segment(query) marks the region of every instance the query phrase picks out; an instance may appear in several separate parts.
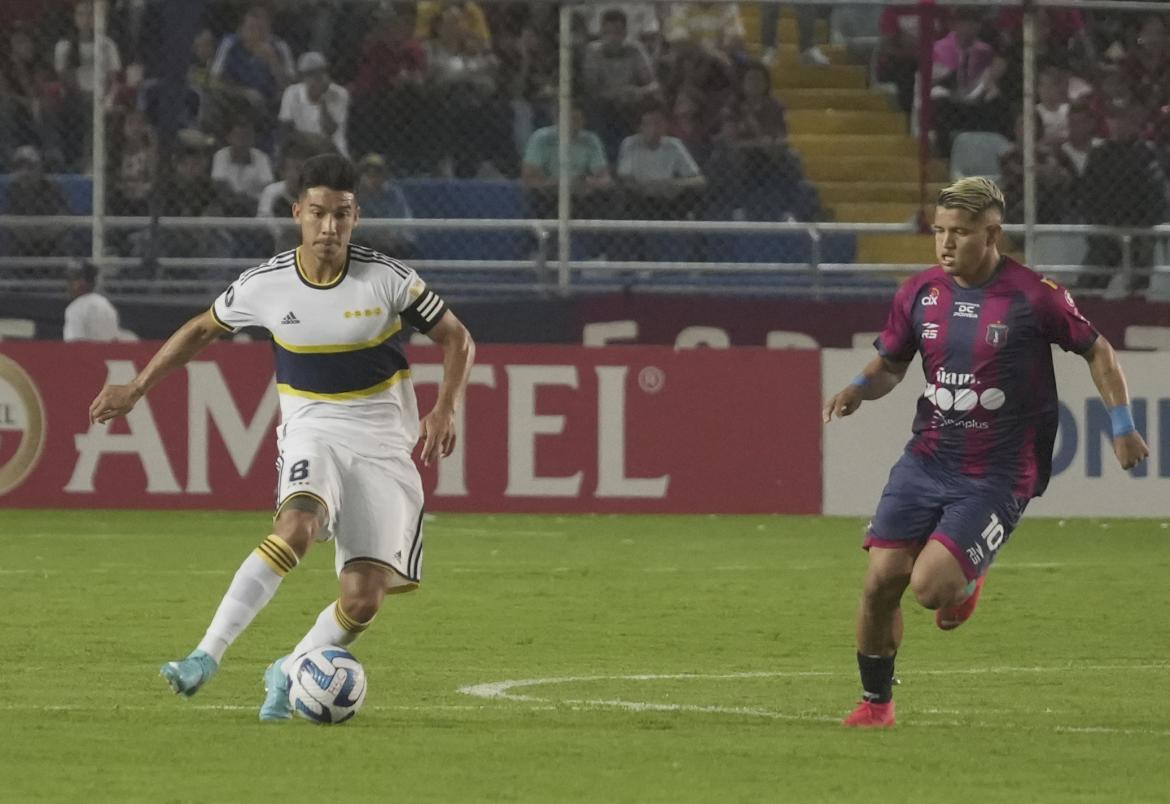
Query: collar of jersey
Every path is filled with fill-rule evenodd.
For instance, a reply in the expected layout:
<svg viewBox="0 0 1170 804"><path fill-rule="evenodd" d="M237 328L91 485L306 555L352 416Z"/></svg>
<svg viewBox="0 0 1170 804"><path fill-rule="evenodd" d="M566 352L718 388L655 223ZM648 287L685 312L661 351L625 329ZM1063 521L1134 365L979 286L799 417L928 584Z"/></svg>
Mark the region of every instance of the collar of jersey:
<svg viewBox="0 0 1170 804"><path fill-rule="evenodd" d="M298 276L302 282L304 284L311 288L325 290L332 288L338 285L347 275L350 261L349 248L347 247L346 259L340 272L334 279L327 283L316 283L309 279L305 273L301 263L301 247L298 246L295 252L295 262Z"/></svg>
<svg viewBox="0 0 1170 804"><path fill-rule="evenodd" d="M979 285L969 287L965 287L961 285L952 277L948 275L947 279L955 290L960 291L977 291L986 289L995 283L1001 275L1008 262L1008 255L1001 255L1000 259L996 266L995 270L989 278Z"/></svg>

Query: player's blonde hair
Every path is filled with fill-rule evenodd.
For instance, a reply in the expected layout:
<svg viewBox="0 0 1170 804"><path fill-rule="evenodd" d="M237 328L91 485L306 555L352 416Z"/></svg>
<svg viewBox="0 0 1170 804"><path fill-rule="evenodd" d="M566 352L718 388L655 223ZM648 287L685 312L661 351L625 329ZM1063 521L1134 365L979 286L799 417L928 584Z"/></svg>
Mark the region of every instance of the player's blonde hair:
<svg viewBox="0 0 1170 804"><path fill-rule="evenodd" d="M951 209L961 209L975 216L979 216L990 209L997 209L1002 216L1006 207L1004 195L995 182L987 178L975 176L964 178L943 189L939 195L937 204L941 207Z"/></svg>

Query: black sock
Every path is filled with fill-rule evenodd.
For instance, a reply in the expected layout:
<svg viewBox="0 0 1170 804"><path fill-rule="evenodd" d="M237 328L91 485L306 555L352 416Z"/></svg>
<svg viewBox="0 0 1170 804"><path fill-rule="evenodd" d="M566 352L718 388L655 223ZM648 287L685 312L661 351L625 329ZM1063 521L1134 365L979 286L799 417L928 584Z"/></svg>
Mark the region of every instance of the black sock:
<svg viewBox="0 0 1170 804"><path fill-rule="evenodd" d="M892 681L894 674L895 656L868 656L858 652L857 658L863 689L863 697L867 702L876 703L886 703L892 701Z"/></svg>

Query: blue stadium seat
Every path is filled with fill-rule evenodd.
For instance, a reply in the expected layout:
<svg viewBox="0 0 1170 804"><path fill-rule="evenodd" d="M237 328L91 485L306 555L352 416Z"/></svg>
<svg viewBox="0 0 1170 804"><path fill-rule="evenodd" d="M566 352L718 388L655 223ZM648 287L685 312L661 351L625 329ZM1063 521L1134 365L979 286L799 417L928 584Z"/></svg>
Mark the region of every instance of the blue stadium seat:
<svg viewBox="0 0 1170 804"><path fill-rule="evenodd" d="M807 235L797 232L778 232L773 234L745 234L713 235L708 236L707 258L712 261L747 262L809 263L812 258L812 243ZM833 233L822 236L820 262L845 263L854 261L856 254L856 239L854 235Z"/></svg>
<svg viewBox="0 0 1170 804"><path fill-rule="evenodd" d="M92 179L88 176L77 174L50 174L49 178L55 181L63 190L70 214L87 215L92 212ZM0 174L0 209L4 209L8 185L11 180L11 174Z"/></svg>
<svg viewBox="0 0 1170 804"><path fill-rule="evenodd" d="M517 182L501 180L418 179L402 179L401 185L416 218L438 218L519 219L527 216L524 194ZM491 259L514 260L527 258L531 248L530 236L525 232L441 231L416 231L415 238L422 257L428 259Z"/></svg>

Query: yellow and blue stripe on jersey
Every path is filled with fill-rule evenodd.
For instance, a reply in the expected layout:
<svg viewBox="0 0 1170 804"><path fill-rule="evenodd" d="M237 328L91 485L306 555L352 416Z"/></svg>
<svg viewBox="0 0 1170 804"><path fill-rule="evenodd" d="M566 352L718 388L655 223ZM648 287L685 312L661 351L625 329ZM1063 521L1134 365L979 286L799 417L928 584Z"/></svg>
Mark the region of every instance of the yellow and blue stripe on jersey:
<svg viewBox="0 0 1170 804"><path fill-rule="evenodd" d="M371 340L357 343L329 345L294 345L273 337L276 368L277 389L281 393L308 398L332 401L368 397L386 390L410 375L409 364L400 344L401 323L397 319L394 324Z"/></svg>

